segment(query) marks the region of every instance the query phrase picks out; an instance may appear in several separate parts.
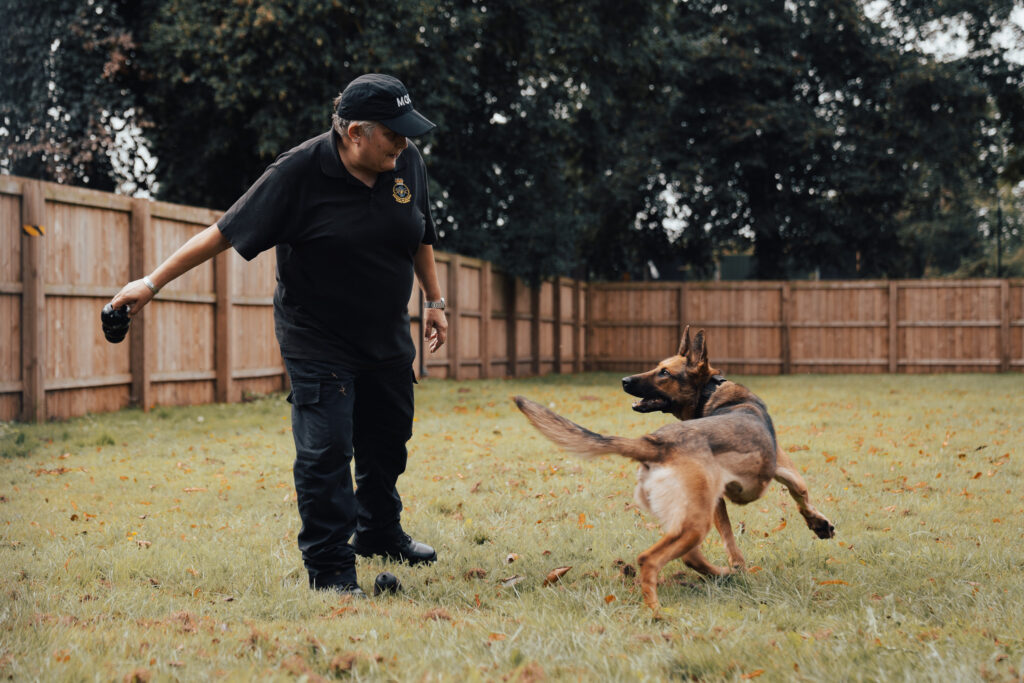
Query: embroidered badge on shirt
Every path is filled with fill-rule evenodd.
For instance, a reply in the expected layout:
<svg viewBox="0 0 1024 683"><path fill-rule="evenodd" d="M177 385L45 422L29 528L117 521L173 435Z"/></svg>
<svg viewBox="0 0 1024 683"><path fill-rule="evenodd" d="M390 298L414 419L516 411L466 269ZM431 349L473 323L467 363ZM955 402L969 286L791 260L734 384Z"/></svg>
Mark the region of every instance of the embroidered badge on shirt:
<svg viewBox="0 0 1024 683"><path fill-rule="evenodd" d="M395 178L392 194L395 201L402 204L409 203L412 197L411 191L402 178Z"/></svg>

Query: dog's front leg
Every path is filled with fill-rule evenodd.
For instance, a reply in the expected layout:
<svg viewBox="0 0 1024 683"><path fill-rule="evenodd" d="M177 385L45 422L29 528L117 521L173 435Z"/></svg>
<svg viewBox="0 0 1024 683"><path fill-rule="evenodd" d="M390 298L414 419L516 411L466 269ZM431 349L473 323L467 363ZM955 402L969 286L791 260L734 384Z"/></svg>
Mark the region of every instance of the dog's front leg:
<svg viewBox="0 0 1024 683"><path fill-rule="evenodd" d="M778 447L777 452L777 466L774 478L785 486L796 503L809 528L820 538L824 539L831 538L835 535L835 529L831 522L813 507L810 502L808 489L805 482L794 466L787 453Z"/></svg>

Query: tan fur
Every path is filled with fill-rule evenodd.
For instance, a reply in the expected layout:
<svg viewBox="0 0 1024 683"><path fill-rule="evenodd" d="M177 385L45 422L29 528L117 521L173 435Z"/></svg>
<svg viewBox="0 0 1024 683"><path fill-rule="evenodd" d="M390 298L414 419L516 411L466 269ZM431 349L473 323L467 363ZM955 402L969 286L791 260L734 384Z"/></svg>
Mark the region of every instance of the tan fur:
<svg viewBox="0 0 1024 683"><path fill-rule="evenodd" d="M660 571L671 559L682 558L689 567L705 575L722 576L744 568L746 564L733 535L724 499L743 505L761 497L773 478L786 486L810 529L820 538L832 538L835 527L810 504L807 487L786 453L777 444L773 426L764 403L744 386L716 377L719 373L709 365L703 329L691 340L688 326L677 354L660 362L653 370L623 379L623 390L642 399L633 406L640 412L662 411L674 415L679 421L637 438L599 435L523 397L515 396L516 405L539 431L565 450L586 456L614 453L639 461L638 481L634 496L638 505L658 520L664 534L659 541L639 555L640 583L646 605L658 612L657 582ZM699 546L713 525L718 530L728 553L729 567L714 566L704 558Z"/></svg>

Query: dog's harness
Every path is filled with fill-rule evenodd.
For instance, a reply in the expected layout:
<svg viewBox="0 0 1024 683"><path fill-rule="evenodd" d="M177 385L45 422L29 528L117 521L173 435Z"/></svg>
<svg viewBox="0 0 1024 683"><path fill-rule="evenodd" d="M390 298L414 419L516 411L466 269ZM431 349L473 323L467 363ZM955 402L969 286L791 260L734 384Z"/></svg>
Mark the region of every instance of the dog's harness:
<svg viewBox="0 0 1024 683"><path fill-rule="evenodd" d="M714 392L727 380L722 374L718 374L711 377L702 390L697 402L695 416L699 417L703 416L703 411Z"/></svg>

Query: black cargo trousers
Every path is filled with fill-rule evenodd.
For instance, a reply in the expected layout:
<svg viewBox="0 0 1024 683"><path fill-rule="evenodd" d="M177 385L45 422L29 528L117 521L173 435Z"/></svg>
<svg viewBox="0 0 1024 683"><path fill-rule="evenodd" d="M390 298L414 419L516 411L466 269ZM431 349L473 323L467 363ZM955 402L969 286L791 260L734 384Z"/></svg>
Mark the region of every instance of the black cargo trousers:
<svg viewBox="0 0 1024 683"><path fill-rule="evenodd" d="M350 573L354 582L355 554L348 542L354 531L366 539L398 529L403 506L395 483L407 466L406 442L411 438L414 409L414 373L409 365L386 369L357 370L327 361L285 358L285 364L291 383L292 429L296 452L293 472L301 524L297 542L311 582L320 574ZM355 460L355 491L351 471L353 456Z"/></svg>

